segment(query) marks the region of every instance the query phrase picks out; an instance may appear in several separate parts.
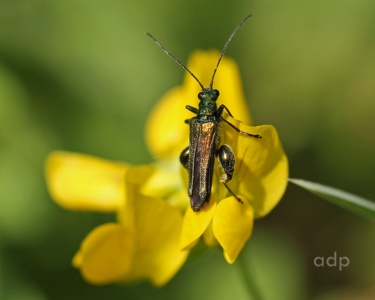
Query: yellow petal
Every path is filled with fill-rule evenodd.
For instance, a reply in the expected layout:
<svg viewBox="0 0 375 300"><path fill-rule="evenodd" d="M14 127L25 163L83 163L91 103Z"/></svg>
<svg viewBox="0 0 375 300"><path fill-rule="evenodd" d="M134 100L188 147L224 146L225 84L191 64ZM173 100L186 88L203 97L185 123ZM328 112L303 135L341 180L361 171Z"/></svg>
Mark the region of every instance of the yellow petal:
<svg viewBox="0 0 375 300"><path fill-rule="evenodd" d="M86 155L57 151L51 153L47 159L46 166L46 178L48 189L52 197L58 204L67 209L106 212L112 212L117 210L124 200L124 180L127 167L120 163L116 163Z"/></svg>
<svg viewBox="0 0 375 300"><path fill-rule="evenodd" d="M205 244L211 247L217 246L219 244L215 236L214 236L212 223L211 221L209 225L203 234L203 236Z"/></svg>
<svg viewBox="0 0 375 300"><path fill-rule="evenodd" d="M239 121L229 117L225 117L235 126L248 133L262 135L260 139L245 136L238 133L230 127L223 123L224 134L222 134L222 142L230 145L235 155L236 162L233 180L228 183L232 190L248 199L254 210L255 218L261 217L269 213L280 200L287 186L288 168L288 161L278 136L277 132L273 126L269 125L258 126L254 127L245 125Z"/></svg>
<svg viewBox="0 0 375 300"><path fill-rule="evenodd" d="M185 107L188 101L186 92L182 87L178 87L169 91L157 104L153 109L151 114L147 122L145 135L146 137L146 142L151 153L157 158L163 157L164 158L177 157L184 148L188 146L188 125L184 123L185 119L192 118L192 113L188 111Z"/></svg>
<svg viewBox="0 0 375 300"><path fill-rule="evenodd" d="M118 224L114 223L107 223L95 228L83 241L79 250L73 259L73 265L77 268L79 268L81 273L85 280L93 284L105 284L122 280L130 270L132 265L133 249L133 240L125 228Z"/></svg>
<svg viewBox="0 0 375 300"><path fill-rule="evenodd" d="M137 234L136 223L136 202L139 195L139 190L146 186L148 181L157 173L155 167L151 165L141 165L139 166L134 166L128 167L126 174L125 179L123 183L125 193L123 201L123 205L119 208L117 216L118 221L126 228L128 232L135 235Z"/></svg>
<svg viewBox="0 0 375 300"><path fill-rule="evenodd" d="M156 172L156 168L152 165L139 165L137 166L132 166L128 167L125 181L137 186L142 186L146 184L154 175Z"/></svg>
<svg viewBox="0 0 375 300"><path fill-rule="evenodd" d="M174 206L181 206L185 208L188 201L188 197L180 177L179 174L181 165L179 161L177 156L169 160L159 160L155 165L155 171L148 181L142 186L141 193L158 198L166 199L168 202Z"/></svg>
<svg viewBox="0 0 375 300"><path fill-rule="evenodd" d="M137 197L139 197L139 190L143 191L146 190L149 194L147 195L152 195L152 190L148 187L150 186L149 182L154 180L152 179L159 174L159 173L155 167L151 165L142 165L138 166L134 166L128 167L125 178L123 182L124 188L125 193L122 206L118 211L117 220L127 228L127 230L133 234L136 234L136 226L135 222L136 206Z"/></svg>
<svg viewBox="0 0 375 300"><path fill-rule="evenodd" d="M192 247L198 239L203 233L209 225L212 219L216 209L216 201L211 197L209 204L205 208L198 212L194 212L189 206L187 209L184 216L181 235L180 244L181 249L188 249Z"/></svg>
<svg viewBox="0 0 375 300"><path fill-rule="evenodd" d="M142 195L143 194L137 194L135 205L135 225L136 249L133 268L128 278L132 280L143 279L150 279L154 285L161 286L171 279L181 267L187 258L188 252L180 250L179 241L182 224L182 216L178 209L171 206L163 200ZM136 195L137 192L133 191Z"/></svg>
<svg viewBox="0 0 375 300"><path fill-rule="evenodd" d="M224 199L218 203L215 214L213 218L213 232L218 241L223 248L225 255L224 255L228 263L233 263L236 259L252 232L253 226L253 210L244 198L242 204L240 203L232 196Z"/></svg>

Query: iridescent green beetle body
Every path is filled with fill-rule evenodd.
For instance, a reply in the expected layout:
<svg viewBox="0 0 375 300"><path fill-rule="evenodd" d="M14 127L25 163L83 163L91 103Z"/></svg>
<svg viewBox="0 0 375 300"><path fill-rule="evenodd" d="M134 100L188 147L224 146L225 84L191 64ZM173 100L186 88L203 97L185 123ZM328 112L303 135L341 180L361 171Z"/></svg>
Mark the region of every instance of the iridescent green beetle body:
<svg viewBox="0 0 375 300"><path fill-rule="evenodd" d="M223 121L234 129L239 133L254 138L261 138L261 136L244 132L222 117L223 111L226 110L229 115L232 116L226 105L221 105L218 109L216 102L220 94L218 90L212 88L215 75L218 67L228 45L240 26L251 16L249 15L236 27L227 41L223 49L213 74L209 88L205 88L193 73L158 42L151 34L147 33L162 50L193 76L201 87L202 91L198 95L199 101L199 109L188 105L186 108L197 115L184 122L190 126L189 142L189 146L183 150L180 156L180 162L189 171L188 193L192 210L198 212L208 204L210 200L215 161L215 155L224 173L220 180L234 197L240 202L242 202L229 188L226 183L232 179L235 163L235 158L232 150L229 145L220 145L219 127L221 122Z"/></svg>
<svg viewBox="0 0 375 300"><path fill-rule="evenodd" d="M224 108L230 114L229 110L222 104L218 110L216 102L219 96L219 91L211 88L205 88L197 95L200 101L199 109L189 106L185 107L198 115L188 120L190 128L189 146L183 150L180 156L180 160L182 164L189 172L188 194L190 198L190 202L192 210L197 212L203 208L209 203L211 192L215 160L215 155L224 173L220 181L225 184L232 179L235 162L235 158L232 150L229 145L222 145L219 147L220 142L219 129L220 122L224 121L229 124L239 132L257 138L261 137L258 135L252 135L244 133L223 118L222 115Z"/></svg>

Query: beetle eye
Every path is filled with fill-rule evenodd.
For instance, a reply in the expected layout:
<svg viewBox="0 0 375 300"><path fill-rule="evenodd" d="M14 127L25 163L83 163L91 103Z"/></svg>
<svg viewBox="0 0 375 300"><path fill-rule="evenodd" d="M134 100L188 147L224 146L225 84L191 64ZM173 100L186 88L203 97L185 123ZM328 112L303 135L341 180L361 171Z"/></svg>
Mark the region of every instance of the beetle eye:
<svg viewBox="0 0 375 300"><path fill-rule="evenodd" d="M204 95L203 91L202 93L201 91L199 94L198 92L198 96L199 100L203 100L202 99Z"/></svg>
<svg viewBox="0 0 375 300"><path fill-rule="evenodd" d="M213 99L215 100L219 97L220 93L219 91L215 89L216 90L211 91L213 92Z"/></svg>

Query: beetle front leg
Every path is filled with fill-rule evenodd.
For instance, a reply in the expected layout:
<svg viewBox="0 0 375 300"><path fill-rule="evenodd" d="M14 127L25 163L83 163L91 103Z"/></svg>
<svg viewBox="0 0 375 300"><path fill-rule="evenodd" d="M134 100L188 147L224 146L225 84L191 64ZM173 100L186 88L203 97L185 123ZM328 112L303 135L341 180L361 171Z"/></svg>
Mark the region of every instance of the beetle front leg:
<svg viewBox="0 0 375 300"><path fill-rule="evenodd" d="M182 165L185 169L188 169L189 162L189 158L190 152L189 146L187 147L181 152L180 157L180 161Z"/></svg>
<svg viewBox="0 0 375 300"><path fill-rule="evenodd" d="M186 108L187 109L195 114L198 114L199 110L196 108L189 105L187 105Z"/></svg>

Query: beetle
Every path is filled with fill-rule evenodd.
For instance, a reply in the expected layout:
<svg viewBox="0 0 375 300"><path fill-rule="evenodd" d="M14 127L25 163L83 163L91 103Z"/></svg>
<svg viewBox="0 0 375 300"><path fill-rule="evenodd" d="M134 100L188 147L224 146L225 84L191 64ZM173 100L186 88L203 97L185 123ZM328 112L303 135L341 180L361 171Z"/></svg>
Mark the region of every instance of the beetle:
<svg viewBox="0 0 375 300"><path fill-rule="evenodd" d="M220 94L218 90L213 88L213 84L217 69L228 46L233 37L242 25L252 15L248 15L234 30L225 44L213 73L209 87L205 88L196 76L158 41L150 33L146 33L162 50L189 73L198 83L202 89L198 95L199 103L198 108L188 105L185 108L197 115L185 121L189 126L190 130L189 137L189 146L184 149L180 156L180 161L183 167L187 169L189 174L188 191L191 207L194 212L198 212L208 204L210 200L215 160L216 157L224 173L220 178L220 182L224 184L228 191L236 198L238 202L242 203L242 200L228 187L227 182L231 180L233 176L235 164L235 157L230 146L225 144L220 145L219 127L221 122L225 122L240 134L257 139L262 137L257 134L252 134L242 131L223 117L224 110L232 117L233 117L228 108L223 104L218 107L216 102Z"/></svg>

